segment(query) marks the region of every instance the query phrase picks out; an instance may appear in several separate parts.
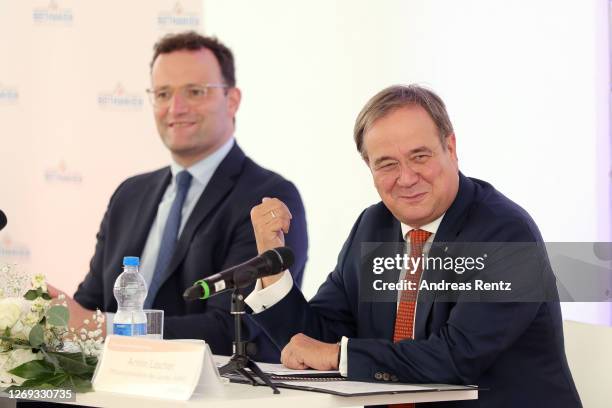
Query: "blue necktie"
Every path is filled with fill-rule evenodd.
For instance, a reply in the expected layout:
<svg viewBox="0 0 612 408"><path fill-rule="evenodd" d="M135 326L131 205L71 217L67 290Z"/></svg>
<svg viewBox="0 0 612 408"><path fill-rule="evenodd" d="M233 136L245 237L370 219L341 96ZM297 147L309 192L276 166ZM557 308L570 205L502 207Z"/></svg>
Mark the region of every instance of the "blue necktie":
<svg viewBox="0 0 612 408"><path fill-rule="evenodd" d="M151 282L143 308L151 308L155 297L161 285L165 270L167 269L174 252L178 238L178 234L181 223L181 215L184 202L191 183L192 177L188 171L180 171L176 176L176 195L169 213L163 232L162 238L154 271Z"/></svg>

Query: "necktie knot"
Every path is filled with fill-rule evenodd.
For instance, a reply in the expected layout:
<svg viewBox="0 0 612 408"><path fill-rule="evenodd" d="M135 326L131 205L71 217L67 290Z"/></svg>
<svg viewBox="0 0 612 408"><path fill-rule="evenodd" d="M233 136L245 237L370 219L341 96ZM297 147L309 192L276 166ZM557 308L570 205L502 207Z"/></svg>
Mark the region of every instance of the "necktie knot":
<svg viewBox="0 0 612 408"><path fill-rule="evenodd" d="M429 232L424 230L418 229L413 229L408 232L410 243L413 246L418 246L422 247L423 245L432 234L432 233Z"/></svg>
<svg viewBox="0 0 612 408"><path fill-rule="evenodd" d="M182 190L186 190L189 188L192 178L192 176L188 171L184 170L177 173L176 178L177 190L181 191Z"/></svg>

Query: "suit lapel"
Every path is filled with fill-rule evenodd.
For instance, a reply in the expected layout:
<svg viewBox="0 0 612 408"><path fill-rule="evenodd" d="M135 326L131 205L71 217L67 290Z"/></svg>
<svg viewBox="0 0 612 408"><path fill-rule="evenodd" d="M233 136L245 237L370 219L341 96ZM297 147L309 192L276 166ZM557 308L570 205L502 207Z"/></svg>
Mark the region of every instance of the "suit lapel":
<svg viewBox="0 0 612 408"><path fill-rule="evenodd" d="M459 187L457 195L455 199L445 214L435 236L433 244L430 251L429 256L443 256L443 251L439 243L455 242L464 224L470 206L473 200L475 184L461 173L459 173ZM419 294L415 317L415 339L423 339L427 337L426 328L426 323L434 303L435 299L435 295L431 292ZM424 271L423 278L425 278L430 271Z"/></svg>
<svg viewBox="0 0 612 408"><path fill-rule="evenodd" d="M136 212L132 217L132 222L127 230L130 234L129 239L124 240L125 246L117 256L121 256L117 262L120 266L123 255L130 255L137 254L142 258L142 253L152 225L157 214L158 207L164 193L171 178L170 167L159 170L152 175L153 181L145 183L148 186L141 191L137 191L134 195L135 199L140 200L136 208ZM111 270L110 282L114 282L115 280L122 272L121 268L113 267L109 269Z"/></svg>
<svg viewBox="0 0 612 408"><path fill-rule="evenodd" d="M395 319L397 310L397 305L395 301L388 301L370 302L371 307L372 327L376 328L377 337L388 339L392 339L394 330ZM393 252L388 256L394 256L398 253L402 253L405 247L401 232L401 227L399 223L390 212L388 218L389 222L377 229L378 234L372 239L372 242L381 242L390 247L383 249L383 252ZM391 248L391 243L397 243L398 247ZM399 270L395 280L389 281L397 281L399 278ZM391 318L380 318L383 316L388 316Z"/></svg>
<svg viewBox="0 0 612 408"><path fill-rule="evenodd" d="M164 272L160 280L160 287L163 286L164 282L172 275L186 255L193 237L199 226L211 212L226 196L233 188L241 172L245 156L237 144L235 144L216 170L197 202L195 207L188 219L178 241L173 255L169 265Z"/></svg>
<svg viewBox="0 0 612 408"><path fill-rule="evenodd" d="M140 195L140 202L138 207L138 214L133 217L133 223L130 230L130 234L133 238L129 242L132 247L125 253L128 254L133 253L141 256L152 225L157 213L158 207L164 193L170 181L171 177L170 167L159 170L155 178L154 182L150 184L143 194Z"/></svg>

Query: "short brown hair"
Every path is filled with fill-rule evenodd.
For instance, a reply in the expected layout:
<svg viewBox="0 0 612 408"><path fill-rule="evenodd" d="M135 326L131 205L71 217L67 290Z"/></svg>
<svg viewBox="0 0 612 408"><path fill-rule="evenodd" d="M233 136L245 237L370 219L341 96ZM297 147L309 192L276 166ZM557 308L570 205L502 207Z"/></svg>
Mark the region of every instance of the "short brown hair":
<svg viewBox="0 0 612 408"><path fill-rule="evenodd" d="M208 37L201 35L194 31L189 31L176 34L169 34L161 38L153 47L154 53L150 65L151 70L155 61L160 54L166 54L175 51L185 50L196 51L205 48L211 51L215 56L220 66L222 75L225 82L230 88L236 85L235 75L234 58L231 50L214 37Z"/></svg>
<svg viewBox="0 0 612 408"><path fill-rule="evenodd" d="M354 138L357 149L365 160L367 157L363 145L364 135L370 128L374 122L394 110L403 107L413 105L418 105L426 110L438 128L439 136L443 147L446 148L444 142L447 137L454 132L444 103L440 97L432 91L428 89L417 85L412 84L410 85L395 85L384 89L375 95L368 101L359 114L356 120L354 128Z"/></svg>

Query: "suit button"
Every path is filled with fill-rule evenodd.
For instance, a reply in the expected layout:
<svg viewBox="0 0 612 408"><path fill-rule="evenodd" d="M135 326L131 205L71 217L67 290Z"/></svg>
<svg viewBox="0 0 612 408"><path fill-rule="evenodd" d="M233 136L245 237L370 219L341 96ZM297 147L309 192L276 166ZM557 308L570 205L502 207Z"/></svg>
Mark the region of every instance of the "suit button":
<svg viewBox="0 0 612 408"><path fill-rule="evenodd" d="M376 372L374 376L375 379L377 380L381 380L383 378L383 374L380 372Z"/></svg>
<svg viewBox="0 0 612 408"><path fill-rule="evenodd" d="M388 381L390 380L390 376L389 373L384 373L383 375L383 379L384 381Z"/></svg>

